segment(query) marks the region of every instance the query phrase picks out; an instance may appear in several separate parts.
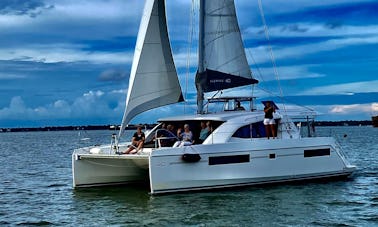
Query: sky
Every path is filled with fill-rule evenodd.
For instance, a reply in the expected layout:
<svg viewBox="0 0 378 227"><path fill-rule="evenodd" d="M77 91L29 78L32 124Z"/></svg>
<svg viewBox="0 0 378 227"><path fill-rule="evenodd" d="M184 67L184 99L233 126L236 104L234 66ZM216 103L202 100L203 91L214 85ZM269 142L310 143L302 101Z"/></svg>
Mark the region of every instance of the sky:
<svg viewBox="0 0 378 227"><path fill-rule="evenodd" d="M0 127L32 127L78 125L120 124L124 109L135 43L143 10L144 1L137 0L1 0L0 8ZM266 38L257 0L235 0L239 24L249 63L254 76L260 82L253 90L259 101L266 99L277 100L278 96L282 97L287 108L305 107L319 112L318 120L369 120L372 114L378 113L378 1L364 0L336 0L320 1L298 0L261 0L269 35L269 42ZM152 110L138 116L130 123L153 123L160 117L186 113L196 113L194 77L196 69L198 25L190 26L190 22L198 22L196 9L199 2L187 0L166 0L169 35L175 62L186 103L167 106ZM251 87L242 87L227 92L236 95L250 95ZM273 70L269 47L273 50L277 74Z"/></svg>

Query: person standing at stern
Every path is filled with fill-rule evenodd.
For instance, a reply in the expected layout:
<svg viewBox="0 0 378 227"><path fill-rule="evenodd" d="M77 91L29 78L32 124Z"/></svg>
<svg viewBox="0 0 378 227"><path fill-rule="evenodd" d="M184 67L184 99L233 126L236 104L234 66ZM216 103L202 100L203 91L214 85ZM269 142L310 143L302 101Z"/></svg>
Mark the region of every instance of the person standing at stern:
<svg viewBox="0 0 378 227"><path fill-rule="evenodd" d="M265 103L264 111L265 113L264 122L263 122L265 126L266 135L268 138L269 140L270 136L274 139L276 134L275 131L275 122L273 117L273 113L275 113L275 110L274 105L271 104L269 101Z"/></svg>

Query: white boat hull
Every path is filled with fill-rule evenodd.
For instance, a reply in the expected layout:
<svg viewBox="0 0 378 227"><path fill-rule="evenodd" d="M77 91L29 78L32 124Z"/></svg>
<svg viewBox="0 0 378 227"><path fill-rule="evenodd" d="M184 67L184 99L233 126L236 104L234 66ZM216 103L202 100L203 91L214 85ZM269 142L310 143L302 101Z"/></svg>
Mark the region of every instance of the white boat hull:
<svg viewBox="0 0 378 227"><path fill-rule="evenodd" d="M251 142L239 143L218 144L202 146L193 146L190 150L201 155L201 161L194 163L187 163L181 160L180 150L177 155L169 155L163 156L152 154L150 161L150 170L151 192L154 194L160 193L228 187L270 183L325 178L340 176L348 176L355 170L355 166L350 166L335 148L325 144L331 141L308 138L309 139L291 140L282 141L278 140L263 140ZM330 148L330 155L326 155L311 157L304 157L304 150L326 150ZM267 147L265 143L270 143L270 149L260 149L260 147ZM219 159L217 163L209 163L215 159ZM248 159L243 160L246 156ZM235 151L236 145L238 149Z"/></svg>
<svg viewBox="0 0 378 227"><path fill-rule="evenodd" d="M72 156L73 185L75 188L97 186L132 183L144 181L148 181L148 156L141 156L135 157L123 155L107 154L91 154L85 149L79 149L74 152Z"/></svg>
<svg viewBox="0 0 378 227"><path fill-rule="evenodd" d="M74 187L84 187L115 184L123 184L144 181L150 181L150 190L152 194L166 193L184 191L209 189L261 184L303 180L347 176L355 170L355 166L350 165L342 155L336 146L332 138L305 138L301 139L281 140L273 140L259 139L251 141L220 144L196 145L180 148L173 148L157 149L150 153L140 155L86 154L79 150L75 151L72 157ZM187 162L182 159L183 153L190 154L199 154L202 159L197 162ZM320 155L305 157L304 150L320 151ZM329 155L321 152L329 150Z"/></svg>

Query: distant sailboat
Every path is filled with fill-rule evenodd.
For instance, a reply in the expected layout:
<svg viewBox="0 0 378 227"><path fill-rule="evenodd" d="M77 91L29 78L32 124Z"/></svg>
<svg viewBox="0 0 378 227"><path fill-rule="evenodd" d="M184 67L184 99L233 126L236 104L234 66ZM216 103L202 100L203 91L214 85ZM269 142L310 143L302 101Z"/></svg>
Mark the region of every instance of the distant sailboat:
<svg viewBox="0 0 378 227"><path fill-rule="evenodd" d="M204 93L253 84L259 82L253 78L245 53L233 0L200 0L199 59L196 79L198 114L163 118L159 120L159 124L147 133L143 149L136 154L130 155L119 155L120 151L126 150L130 142L122 143L118 141L128 123L137 115L153 108L183 101L183 97L172 56L167 29L164 0L146 0L138 36L130 78L125 111L119 136L113 135L112 144L76 149L72 155L73 187L87 187L114 184L128 184L140 181L148 181L151 194L252 185L323 178L347 177L357 168L350 164L343 154L341 148L332 137L314 137L309 128L309 137L302 137L299 129L288 116L275 113L273 120L276 124L276 140L268 139L264 124L264 111L255 109L253 103L254 97L216 97L207 99L208 104L223 102L224 109L219 112L210 112L204 108ZM179 139L173 128L179 128L185 125L191 129L194 140L186 146L174 146ZM206 137L201 137L203 128L199 127L204 123L208 124ZM250 102L249 108L237 108L236 103Z"/></svg>

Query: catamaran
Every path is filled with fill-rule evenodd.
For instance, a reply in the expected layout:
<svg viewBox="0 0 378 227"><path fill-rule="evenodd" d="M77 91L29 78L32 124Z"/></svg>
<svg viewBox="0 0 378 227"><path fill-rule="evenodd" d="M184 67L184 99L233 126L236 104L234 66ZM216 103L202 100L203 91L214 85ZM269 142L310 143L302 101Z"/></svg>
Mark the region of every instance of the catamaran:
<svg viewBox="0 0 378 227"><path fill-rule="evenodd" d="M253 78L247 59L236 15L234 0L199 0L199 23L198 68L195 78L197 96L198 112L189 115L161 118L155 128L146 133L144 147L137 154L121 155L120 151L126 150L130 143L119 141L128 123L137 115L151 109L170 104L178 103L184 100L173 59L168 35L164 0L146 0L137 40L131 72L125 110L119 134L112 134L112 144L86 147L74 150L72 157L73 188L144 182L149 182L150 193L155 194L231 187L324 178L349 177L357 167L350 164L335 139L331 137L316 137L308 123L308 137L302 135L300 125L295 123L287 114L277 111L274 115L276 134L274 139L269 139L263 123L265 115L263 110L257 110L252 96L220 96L204 99L204 93L255 84L259 82ZM176 134L164 126L177 129L185 124L189 125L196 142L185 146L174 146L179 139ZM210 123L211 127L209 135L201 141L199 139L202 122ZM222 103L222 111L211 111L207 106ZM234 107L239 102L250 104L245 110Z"/></svg>

